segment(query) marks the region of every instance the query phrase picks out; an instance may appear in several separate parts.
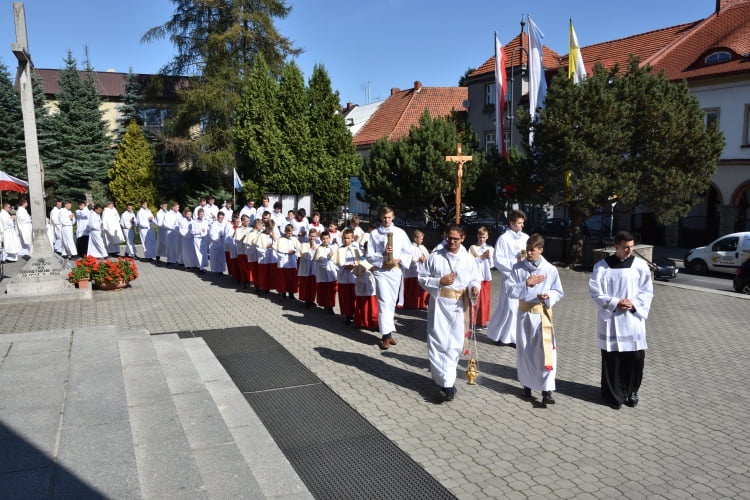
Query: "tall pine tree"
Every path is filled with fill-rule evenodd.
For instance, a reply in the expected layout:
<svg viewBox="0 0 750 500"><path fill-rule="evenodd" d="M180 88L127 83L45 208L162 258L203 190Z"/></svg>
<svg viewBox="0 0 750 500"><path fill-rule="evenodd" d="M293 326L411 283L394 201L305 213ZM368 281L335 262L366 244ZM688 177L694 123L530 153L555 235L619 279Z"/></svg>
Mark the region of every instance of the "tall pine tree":
<svg viewBox="0 0 750 500"><path fill-rule="evenodd" d="M158 194L155 182L156 175L154 162L149 143L141 128L135 121L131 121L126 130L118 149L114 162L107 175L110 180L109 189L112 198L119 210L123 210L128 203L140 204L141 200L146 200L151 207L155 207Z"/></svg>
<svg viewBox="0 0 750 500"><path fill-rule="evenodd" d="M92 70L88 65L83 73L78 71L76 61L69 50L61 75L60 92L56 97L58 111L53 120L55 143L45 169L45 180L52 182L55 196L59 199L76 201L85 199L85 195L92 182L105 182L112 158L111 140L108 131L108 125L103 119L103 113L100 109L100 99L95 86Z"/></svg>
<svg viewBox="0 0 750 500"><path fill-rule="evenodd" d="M7 67L0 61L0 131L0 170L16 177L27 179L23 125L19 93L13 86Z"/></svg>
<svg viewBox="0 0 750 500"><path fill-rule="evenodd" d="M308 91L309 105L308 124L311 136L310 153L310 166L313 174L312 183L315 206L322 211L333 210L347 203L350 185L350 177L358 175L361 162L340 110L340 101L338 92L333 92L329 76L322 65L316 65L310 78Z"/></svg>
<svg viewBox="0 0 750 500"><path fill-rule="evenodd" d="M274 25L274 19L284 19L292 9L282 0L217 0L209 2L202 0L171 0L175 5L175 13L169 21L148 31L143 37L144 41L168 38L175 44L177 54L161 71L171 75L192 77L186 86L179 91L180 102L174 120L176 136L167 139L173 149L191 152L194 164L220 182L227 177L218 174L231 172L231 168L235 163L235 151L232 133L243 84L256 60L262 56L274 75L278 76L288 55L297 53L290 40L280 35ZM200 134L189 133L196 124L200 124Z"/></svg>

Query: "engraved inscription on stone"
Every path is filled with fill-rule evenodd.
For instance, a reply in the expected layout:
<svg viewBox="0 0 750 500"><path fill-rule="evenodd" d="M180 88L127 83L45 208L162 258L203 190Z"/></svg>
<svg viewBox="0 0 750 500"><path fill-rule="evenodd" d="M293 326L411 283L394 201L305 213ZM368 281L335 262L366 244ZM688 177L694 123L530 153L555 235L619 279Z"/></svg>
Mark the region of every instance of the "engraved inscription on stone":
<svg viewBox="0 0 750 500"><path fill-rule="evenodd" d="M60 273L62 269L59 264L43 258L39 258L39 259L31 261L18 272L19 277L26 278L42 276L48 276L53 273Z"/></svg>

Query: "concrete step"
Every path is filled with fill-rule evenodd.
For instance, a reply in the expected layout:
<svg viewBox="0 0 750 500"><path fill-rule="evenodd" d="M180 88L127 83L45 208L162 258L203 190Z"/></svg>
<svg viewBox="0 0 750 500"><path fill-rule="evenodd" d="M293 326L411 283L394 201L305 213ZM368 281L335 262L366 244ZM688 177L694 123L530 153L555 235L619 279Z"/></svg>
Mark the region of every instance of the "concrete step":
<svg viewBox="0 0 750 500"><path fill-rule="evenodd" d="M239 446L207 388L186 349L185 343L176 334L151 336L152 344L159 362L180 426L198 473L194 475L193 480L201 482L201 489L193 489L194 493L205 492L208 498L261 498L265 496L259 484L240 450ZM176 491L173 484L166 490L161 490L163 494ZM200 358L202 354L197 354L196 359Z"/></svg>
<svg viewBox="0 0 750 500"><path fill-rule="evenodd" d="M182 342L199 375L202 384L207 389L226 424L246 462L260 486L264 497L269 498L302 499L312 499L313 497L296 472L240 391L202 338L186 338Z"/></svg>
<svg viewBox="0 0 750 500"><path fill-rule="evenodd" d="M130 422L118 344L117 329L113 326L76 328L72 334L66 394L63 407L57 454L58 471L55 478L53 493L54 498L81 498L91 494L92 489L109 498L137 498L141 496Z"/></svg>

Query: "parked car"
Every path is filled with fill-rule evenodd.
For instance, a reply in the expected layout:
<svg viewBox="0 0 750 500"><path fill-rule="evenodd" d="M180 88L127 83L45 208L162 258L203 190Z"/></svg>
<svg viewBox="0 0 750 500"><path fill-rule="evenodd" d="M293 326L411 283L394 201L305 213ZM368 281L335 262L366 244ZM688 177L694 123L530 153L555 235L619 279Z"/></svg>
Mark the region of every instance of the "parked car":
<svg viewBox="0 0 750 500"><path fill-rule="evenodd" d="M678 269L676 263L671 259L660 256L654 256L652 263L652 270L654 274L654 279L667 281L676 278L678 273Z"/></svg>
<svg viewBox="0 0 750 500"><path fill-rule="evenodd" d="M698 274L704 274L708 271L713 271L733 274L741 263L750 256L750 232L739 232L723 236L715 240L708 245L691 249L685 257L685 267L692 272Z"/></svg>
<svg viewBox="0 0 750 500"><path fill-rule="evenodd" d="M746 294L750 294L750 258L747 258L737 269L733 281L733 286L735 291Z"/></svg>
<svg viewBox="0 0 750 500"><path fill-rule="evenodd" d="M550 218L543 221L534 228L530 233L537 233L543 236L560 237L565 237L569 238L572 237L572 223L570 219L560 218Z"/></svg>

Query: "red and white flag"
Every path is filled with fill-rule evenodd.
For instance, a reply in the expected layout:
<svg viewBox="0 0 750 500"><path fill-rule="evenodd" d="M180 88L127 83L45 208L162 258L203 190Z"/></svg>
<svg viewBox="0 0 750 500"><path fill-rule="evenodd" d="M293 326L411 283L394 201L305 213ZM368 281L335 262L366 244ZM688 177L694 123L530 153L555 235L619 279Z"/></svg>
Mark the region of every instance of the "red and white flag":
<svg viewBox="0 0 750 500"><path fill-rule="evenodd" d="M507 152L504 137L504 117L505 97L507 89L507 82L506 63L507 59L505 51L495 33L495 77L496 83L495 90L496 94L495 98L496 146L498 150L504 158L507 157Z"/></svg>

